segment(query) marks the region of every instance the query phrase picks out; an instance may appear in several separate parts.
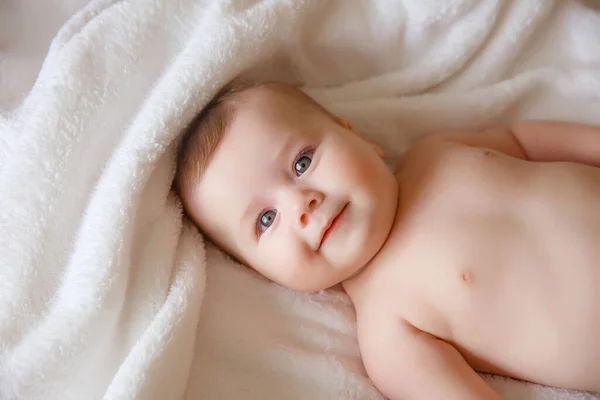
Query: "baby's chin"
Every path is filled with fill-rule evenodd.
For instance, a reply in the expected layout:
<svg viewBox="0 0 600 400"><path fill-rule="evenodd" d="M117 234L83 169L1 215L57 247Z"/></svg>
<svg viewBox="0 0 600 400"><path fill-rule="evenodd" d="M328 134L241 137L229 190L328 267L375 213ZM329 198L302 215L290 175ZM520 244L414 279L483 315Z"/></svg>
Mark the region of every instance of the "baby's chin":
<svg viewBox="0 0 600 400"><path fill-rule="evenodd" d="M341 289L344 282L353 278L360 274L364 269L368 263L352 267L345 268L339 271L336 275L332 276L329 280L321 282L321 284L314 287L310 290L305 291L315 292L324 290L328 290L337 288Z"/></svg>
<svg viewBox="0 0 600 400"><path fill-rule="evenodd" d="M313 293L318 292L340 286L345 279L347 274L340 274L330 275L329 275L319 277L318 279L312 279L310 278L288 282L277 282L282 286L295 291Z"/></svg>
<svg viewBox="0 0 600 400"><path fill-rule="evenodd" d="M249 268L258 279L276 284L295 291L304 292L317 292L331 289L336 287L340 288L344 281L356 277L367 267L378 252L381 246L371 241L359 241L358 245L353 246L357 251L353 254L346 253L341 257L334 257L330 254L328 258L321 254L314 254L317 257L305 259L291 269L300 273L274 274L270 277L269 271L280 270L281 266L269 263L256 267L250 266Z"/></svg>

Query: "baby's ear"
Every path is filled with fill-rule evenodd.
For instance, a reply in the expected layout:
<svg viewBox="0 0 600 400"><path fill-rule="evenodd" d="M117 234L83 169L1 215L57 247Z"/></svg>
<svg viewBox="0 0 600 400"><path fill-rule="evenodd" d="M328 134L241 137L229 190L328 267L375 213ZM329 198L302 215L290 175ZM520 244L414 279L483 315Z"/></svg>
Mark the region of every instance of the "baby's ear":
<svg viewBox="0 0 600 400"><path fill-rule="evenodd" d="M343 118L339 117L336 116L335 119L338 124L355 133L358 134L356 131L348 121Z"/></svg>
<svg viewBox="0 0 600 400"><path fill-rule="evenodd" d="M373 148L380 158L384 158L385 155L381 147L377 144L376 143L365 138L357 131L356 131L348 121L344 119L339 117L335 117L337 123L349 130L358 136L366 142Z"/></svg>

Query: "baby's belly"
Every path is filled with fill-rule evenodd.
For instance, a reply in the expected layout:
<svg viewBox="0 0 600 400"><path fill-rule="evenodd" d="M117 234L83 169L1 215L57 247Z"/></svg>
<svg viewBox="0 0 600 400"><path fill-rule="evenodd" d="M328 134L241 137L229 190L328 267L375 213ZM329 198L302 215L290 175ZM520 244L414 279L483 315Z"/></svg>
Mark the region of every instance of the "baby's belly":
<svg viewBox="0 0 600 400"><path fill-rule="evenodd" d="M447 329L442 338L455 345L475 370L500 374L553 386L600 391L600 295L598 268L593 272L589 265L573 265L567 267L582 270L572 276L551 267L544 273L543 268L535 265L526 270L520 266L504 266L504 272L474 268L468 272L471 281L456 289L454 296L448 296L446 302L441 295L437 307Z"/></svg>
<svg viewBox="0 0 600 400"><path fill-rule="evenodd" d="M512 185L507 175L501 176L494 186L463 174L461 183L469 188L462 201L458 192L450 190L452 182L447 181L435 200L421 209L429 214L421 219L413 250L420 269L412 278L418 283L412 292L428 313L420 313L417 307L409 318L418 328L429 332L455 345L471 365L479 371L497 373L549 385L600 391L600 170L575 165L545 164L540 170L524 168L523 173ZM420 261L416 255L426 253L427 247L430 255ZM486 175L480 170L477 176Z"/></svg>

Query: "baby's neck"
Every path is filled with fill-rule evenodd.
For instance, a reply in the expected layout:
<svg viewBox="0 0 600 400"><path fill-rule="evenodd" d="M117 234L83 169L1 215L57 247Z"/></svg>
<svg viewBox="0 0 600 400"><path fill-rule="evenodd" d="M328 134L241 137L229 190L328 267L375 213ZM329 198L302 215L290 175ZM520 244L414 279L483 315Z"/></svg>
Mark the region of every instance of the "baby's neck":
<svg viewBox="0 0 600 400"><path fill-rule="evenodd" d="M357 303L355 299L357 299L357 301L360 296L360 287L361 285L356 281L355 277L342 281L341 285L343 289L348 295L353 303Z"/></svg>
<svg viewBox="0 0 600 400"><path fill-rule="evenodd" d="M364 294L364 288L365 284L368 279L369 272L370 268L373 264L372 260L368 263L355 274L349 278L341 282L341 284L344 290L348 295L355 306L362 301L362 298Z"/></svg>
<svg viewBox="0 0 600 400"><path fill-rule="evenodd" d="M381 248L373 258L353 275L349 278L341 282L341 284L344 290L348 295L356 307L365 300L367 289L378 267L383 261L381 257L385 251L383 251L389 243L389 240L396 226L397 221L395 221L389 234Z"/></svg>
<svg viewBox="0 0 600 400"><path fill-rule="evenodd" d="M373 257L361 268L353 275L340 283L352 301L356 308L358 304L362 304L367 291L366 288L370 279L374 272L381 263L381 257L387 247L390 243L390 239L394 236L394 232L397 230L400 223L399 218L398 204L395 213L395 217L386 238L381 247Z"/></svg>

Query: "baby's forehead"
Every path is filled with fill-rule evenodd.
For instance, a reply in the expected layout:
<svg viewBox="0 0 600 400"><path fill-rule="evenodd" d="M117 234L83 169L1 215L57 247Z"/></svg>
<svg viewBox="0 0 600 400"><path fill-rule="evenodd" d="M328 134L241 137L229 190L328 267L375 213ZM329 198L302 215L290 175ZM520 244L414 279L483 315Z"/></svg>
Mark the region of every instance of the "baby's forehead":
<svg viewBox="0 0 600 400"><path fill-rule="evenodd" d="M320 107L317 103L298 89L287 85L275 86L263 86L249 89L239 94L239 101L236 101L234 115L238 112L250 111L258 115L273 118L281 117L288 118L320 114L324 114L324 109Z"/></svg>
<svg viewBox="0 0 600 400"><path fill-rule="evenodd" d="M299 135L292 125L285 125L275 122L271 124L264 120L255 118L251 115L247 116L240 115L240 119L233 120L228 130L223 136L222 140L209 161L200 179L200 186L204 186L204 190L210 190L220 197L224 195L235 196L235 200L253 195L257 186L266 186L273 183L273 172L282 164L285 153L291 145L298 142Z"/></svg>
<svg viewBox="0 0 600 400"><path fill-rule="evenodd" d="M238 241L247 242L252 236L255 214L262 207L268 192L268 187L272 185L273 167L264 163L259 162L257 158L252 157L253 149L247 149L246 153L238 154L229 152L217 153L215 158L208 164L194 191L194 211L197 216L196 221L199 227L229 252L239 257L234 251L237 247Z"/></svg>
<svg viewBox="0 0 600 400"><path fill-rule="evenodd" d="M267 87L258 87L239 94L240 98L236 99L231 118L212 157L207 164L202 181L207 180L220 184L220 189L230 192L239 192L247 186L252 186L256 178L266 179L265 175L282 164L277 158L280 154L292 149L294 143L310 134L314 130L305 128L313 123L320 123L321 119L310 117L320 112L316 106L306 106L310 99L301 101L293 91L298 89L281 90Z"/></svg>
<svg viewBox="0 0 600 400"><path fill-rule="evenodd" d="M273 151L282 146L284 142L301 138L307 135L311 130L306 128L311 125L310 116L305 113L301 114L291 110L287 110L282 107L258 107L250 105L246 107L240 107L232 117L222 138L219 148L225 157L233 159L245 155L250 151L255 154L267 151Z"/></svg>

